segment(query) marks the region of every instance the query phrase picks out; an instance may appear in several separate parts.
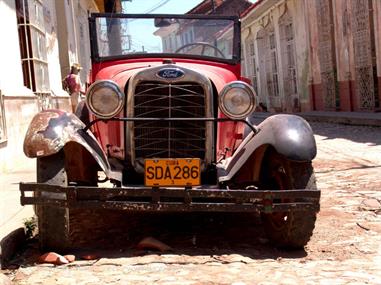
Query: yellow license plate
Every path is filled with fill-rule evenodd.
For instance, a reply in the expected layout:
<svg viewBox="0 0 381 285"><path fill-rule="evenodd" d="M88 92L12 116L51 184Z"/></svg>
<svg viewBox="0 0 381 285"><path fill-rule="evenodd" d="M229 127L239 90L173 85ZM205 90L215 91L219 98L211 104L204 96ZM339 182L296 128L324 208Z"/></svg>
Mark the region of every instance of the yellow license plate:
<svg viewBox="0 0 381 285"><path fill-rule="evenodd" d="M193 186L200 185L200 159L186 159L145 159L145 185L150 187L161 186Z"/></svg>

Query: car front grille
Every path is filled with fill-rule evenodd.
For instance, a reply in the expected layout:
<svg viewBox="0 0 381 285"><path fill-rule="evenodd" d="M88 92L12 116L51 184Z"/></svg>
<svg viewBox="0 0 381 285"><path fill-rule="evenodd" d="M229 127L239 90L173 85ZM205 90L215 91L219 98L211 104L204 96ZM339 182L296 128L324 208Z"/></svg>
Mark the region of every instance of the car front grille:
<svg viewBox="0 0 381 285"><path fill-rule="evenodd" d="M146 121L142 122L135 122L133 128L134 134L133 139L135 147L135 159L150 158L199 158L204 159L205 155L206 123L199 121L176 121L172 122L164 121ZM205 97L203 86L193 82L170 83L150 81L142 81L136 85L134 97L134 116L138 118L206 118Z"/></svg>

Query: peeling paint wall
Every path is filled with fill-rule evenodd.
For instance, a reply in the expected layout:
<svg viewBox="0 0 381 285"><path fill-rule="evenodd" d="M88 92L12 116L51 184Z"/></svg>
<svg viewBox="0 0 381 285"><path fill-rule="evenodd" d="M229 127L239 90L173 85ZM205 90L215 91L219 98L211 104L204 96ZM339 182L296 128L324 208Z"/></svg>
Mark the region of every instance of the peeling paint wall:
<svg viewBox="0 0 381 285"><path fill-rule="evenodd" d="M269 22L273 23L278 47L282 44L279 27L279 20L284 10L288 11L292 18L294 28L298 85L298 94L300 101L300 111L320 110L325 111L376 111L381 109L381 0L286 0L278 1L266 0L261 2L242 19L242 39L244 55L243 70L248 75L248 53L245 41L254 33L257 63L258 89L262 98L269 106L269 96L266 92L268 77L266 77L266 66L260 62L265 58L266 49L260 48L260 40L256 36L259 30ZM274 111L290 111L286 108L288 99L284 92L287 82L280 80L279 84L282 109L268 108ZM284 77L284 56L279 48L278 52L279 74L280 79ZM363 20L365 24L364 32L358 30ZM369 5L369 11L365 8Z"/></svg>
<svg viewBox="0 0 381 285"><path fill-rule="evenodd" d="M244 57L243 68L245 75L249 75L248 64L248 53L246 41L253 38L254 40L256 59L257 64L256 69L258 81L258 91L261 101L267 105L267 109L271 111L281 111L285 112L300 111L307 111L311 109L310 104L310 93L308 87L312 77L310 63L311 62L309 48L308 18L305 13L309 12L304 0L293 0L273 1L269 0L263 2L259 5L242 20L242 40ZM268 84L269 76L267 75L269 67L269 59L266 53L268 48L266 47L268 39L263 39L261 31L265 30L271 24L274 31L276 43L276 54L277 70L279 90L279 103L268 97ZM288 98L290 95L285 94L290 87L288 77L285 56L288 56L284 45L283 24L283 19L286 15L291 19L293 32L293 45L294 51L290 52L294 55L297 87L297 93ZM297 106L289 106L295 104L291 102L296 102Z"/></svg>

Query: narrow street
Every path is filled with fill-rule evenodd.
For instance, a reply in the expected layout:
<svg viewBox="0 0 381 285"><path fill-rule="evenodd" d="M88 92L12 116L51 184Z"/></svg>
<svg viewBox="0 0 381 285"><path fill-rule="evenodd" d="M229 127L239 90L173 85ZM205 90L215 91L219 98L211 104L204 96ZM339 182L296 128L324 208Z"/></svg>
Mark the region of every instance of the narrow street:
<svg viewBox="0 0 381 285"><path fill-rule="evenodd" d="M381 284L381 0L70 0L0 0L0 34L6 42L0 48L0 285L21 284L235 284ZM257 124L275 114L283 115L268 120L261 127L245 126L257 135L245 145L239 122ZM313 135L303 120L289 115L296 115L310 122L317 144L317 156L311 161L315 151ZM279 245L299 248L293 251ZM285 157L303 162L284 161ZM241 210L261 213L236 213ZM321 191L320 210L317 201Z"/></svg>
<svg viewBox="0 0 381 285"><path fill-rule="evenodd" d="M318 155L314 162L318 185L322 191L321 208L317 221L314 234L305 251L288 252L275 249L268 245L262 230L259 219L236 215L198 215L179 218L175 214L164 217L167 222L160 233L157 229L152 230L158 222L153 216L149 223L140 223L139 236L153 236L172 247L174 251L161 255L151 252L137 251L132 243L125 247L120 247L105 251L93 250L75 252L77 259L86 252L96 255L97 259L89 261L79 260L67 265L57 266L36 263L39 254L36 243L31 243L24 253L14 260L14 264L21 264L21 268L3 271L17 284L132 284L340 284L381 284L381 132L380 128L346 126L324 123L312 123L318 146ZM110 245L114 237L110 234Z"/></svg>

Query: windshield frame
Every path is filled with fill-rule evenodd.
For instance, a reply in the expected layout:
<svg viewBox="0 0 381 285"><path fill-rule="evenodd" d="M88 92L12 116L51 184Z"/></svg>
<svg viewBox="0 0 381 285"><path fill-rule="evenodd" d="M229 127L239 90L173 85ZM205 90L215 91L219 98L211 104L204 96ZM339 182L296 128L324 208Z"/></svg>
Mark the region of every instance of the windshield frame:
<svg viewBox="0 0 381 285"><path fill-rule="evenodd" d="M185 14L129 14L107 13L92 13L89 18L90 43L91 49L91 58L94 63L98 63L106 61L126 59L145 58L179 58L190 59L205 60L217 62L226 63L233 65L239 64L241 61L241 23L238 16L201 15ZM231 20L233 24L233 55L231 59L227 59L202 55L167 53L155 53L133 54L129 54L114 56L101 57L98 50L97 39L96 18L103 18L101 17L118 18L133 18L140 19L163 18L184 19L225 20Z"/></svg>

